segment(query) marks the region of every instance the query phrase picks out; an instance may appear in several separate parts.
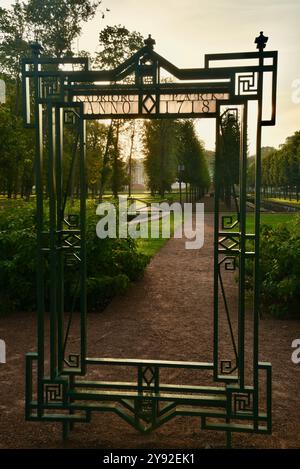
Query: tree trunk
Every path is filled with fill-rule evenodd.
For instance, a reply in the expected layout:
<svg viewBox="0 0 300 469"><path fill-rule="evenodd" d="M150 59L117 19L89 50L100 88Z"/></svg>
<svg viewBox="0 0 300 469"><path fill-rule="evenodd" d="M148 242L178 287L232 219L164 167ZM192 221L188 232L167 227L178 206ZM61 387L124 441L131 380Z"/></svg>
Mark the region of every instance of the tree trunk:
<svg viewBox="0 0 300 469"><path fill-rule="evenodd" d="M103 200L103 196L105 189L106 181L106 177L105 175L108 164L109 158L109 148L111 143L113 132L113 120L111 120L110 125L108 131L106 145L104 154L103 159L102 169L100 173L99 190L99 202L100 204Z"/></svg>

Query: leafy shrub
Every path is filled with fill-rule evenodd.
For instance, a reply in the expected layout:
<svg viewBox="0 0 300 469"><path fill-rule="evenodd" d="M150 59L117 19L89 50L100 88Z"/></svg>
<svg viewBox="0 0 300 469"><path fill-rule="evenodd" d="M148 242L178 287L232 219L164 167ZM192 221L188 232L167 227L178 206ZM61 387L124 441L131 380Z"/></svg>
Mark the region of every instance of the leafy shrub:
<svg viewBox="0 0 300 469"><path fill-rule="evenodd" d="M4 210L0 210L0 313L5 313L14 310L33 310L37 307L35 303L36 293L36 245L37 241L36 230L36 209L32 203L21 203ZM115 295L123 293L131 282L141 277L150 258L137 251L135 241L131 239L110 239L100 240L96 234L96 225L99 219L96 215L94 207L89 207L87 215L87 234L86 238L87 256L87 292L88 308L93 309L102 309ZM73 302L74 293L78 296L78 276L75 268L66 269L64 283L66 309L70 308ZM49 282L45 284L46 299L46 307L49 306L47 297ZM49 270L47 260L45 264L46 274ZM78 297L75 303L75 309L78 303Z"/></svg>
<svg viewBox="0 0 300 469"><path fill-rule="evenodd" d="M262 310L267 311L275 317L279 318L300 316L300 217L295 217L294 219L286 223L278 225L274 227L267 225L262 225L261 230L260 253L261 279L260 277L261 293L261 300ZM253 289L253 262L248 259L246 264L247 282L247 287Z"/></svg>

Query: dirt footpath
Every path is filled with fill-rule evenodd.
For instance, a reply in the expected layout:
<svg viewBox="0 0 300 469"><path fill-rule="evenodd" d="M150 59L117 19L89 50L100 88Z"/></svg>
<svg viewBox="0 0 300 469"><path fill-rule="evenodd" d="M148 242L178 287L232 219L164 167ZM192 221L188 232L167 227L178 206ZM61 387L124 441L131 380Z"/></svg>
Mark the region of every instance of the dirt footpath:
<svg viewBox="0 0 300 469"><path fill-rule="evenodd" d="M213 263L212 253L213 229L213 214L206 214L205 245L200 251L185 250L185 239L171 239L155 257L147 269L144 278L132 286L124 296L117 298L101 313L89 313L89 356L121 358L143 358L200 361L212 361ZM66 447L89 448L200 448L207 446L222 447L226 444L223 432L201 431L199 418L180 417L171 421L149 435L141 435L118 417L110 414L94 414L90 424L77 424L68 442L62 443L60 424L24 422L24 354L35 349L35 314L19 314L0 319L0 338L5 340L7 345L7 364L0 366L0 417L1 422L0 448L57 448ZM233 438L234 447L300 448L300 366L291 363L291 344L293 339L300 338L300 321L281 321L265 319L260 322L261 346L261 360L271 361L273 365L273 415L274 427L272 436L236 434ZM165 382L189 384L213 383L207 373L191 372L185 374L172 369L163 376ZM229 304L233 305L236 300L236 284L230 275L225 281ZM126 370L117 375L115 370L107 370L101 377L126 380ZM224 353L231 353L230 342L221 345ZM99 370L92 370L91 375L96 377ZM69 338L76 342L76 334ZM221 325L226 330L226 320Z"/></svg>

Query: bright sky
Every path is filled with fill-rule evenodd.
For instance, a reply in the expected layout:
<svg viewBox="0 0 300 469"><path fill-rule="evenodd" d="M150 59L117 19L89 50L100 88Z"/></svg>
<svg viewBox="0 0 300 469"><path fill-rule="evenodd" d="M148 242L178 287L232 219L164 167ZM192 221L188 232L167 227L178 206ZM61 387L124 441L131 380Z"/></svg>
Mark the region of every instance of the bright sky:
<svg viewBox="0 0 300 469"><path fill-rule="evenodd" d="M156 41L156 51L179 67L203 67L204 53L255 51L254 39L262 30L269 39L266 50L279 50L278 102L276 127L265 128L263 132L263 145L277 146L285 141L285 138L300 128L300 103L296 104L292 102L292 84L296 79L300 79L300 0L107 0L103 0L103 7L111 10L103 21L100 12L93 21L84 26L83 34L79 42L79 49L85 49L94 52L97 46L99 30L107 25L121 24L132 30L137 30L146 37L150 32ZM209 150L214 148L213 120L202 119L198 129ZM8 6L12 2L8 0L0 0L0 6Z"/></svg>

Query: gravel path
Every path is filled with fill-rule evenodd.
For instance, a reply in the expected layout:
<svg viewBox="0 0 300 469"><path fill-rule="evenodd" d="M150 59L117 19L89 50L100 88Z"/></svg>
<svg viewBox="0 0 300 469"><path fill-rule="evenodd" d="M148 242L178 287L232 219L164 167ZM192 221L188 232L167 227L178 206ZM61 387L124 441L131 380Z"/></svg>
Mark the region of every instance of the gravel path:
<svg viewBox="0 0 300 469"><path fill-rule="evenodd" d="M185 250L185 239L171 239L155 257L147 269L144 278L131 287L124 296L115 299L101 314L89 313L89 355L97 357L169 359L173 360L212 361L212 330L213 266L212 262L213 214L206 214L205 245L200 251ZM7 342L7 365L1 365L0 408L1 422L0 448L86 447L91 448L201 448L209 444L214 447L225 446L225 434L209 431L201 431L199 418L176 418L149 435L141 435L116 416L109 414L94 414L91 424L77 424L67 443L61 441L61 424L24 422L24 354L35 349L35 315L18 313L5 318L0 318L0 337ZM261 323L261 360L271 361L273 365L273 409L274 427L272 436L263 436L238 434L233 437L233 444L237 447L260 447L293 448L300 446L300 406L299 401L300 377L300 365L293 365L291 361L291 344L293 339L300 338L300 321L279 321L264 319ZM164 373L163 380L167 382L190 384L212 383L210 376L205 372L182 372L175 370ZM229 296L229 304L236 302L236 286L231 273L225 280ZM105 371L102 377L132 380L123 370L118 376L118 369ZM99 369L92 369L90 376L99 377ZM226 322L220 324L226 338ZM222 350L229 353L230 347L222 344ZM77 342L74 330L69 339Z"/></svg>

